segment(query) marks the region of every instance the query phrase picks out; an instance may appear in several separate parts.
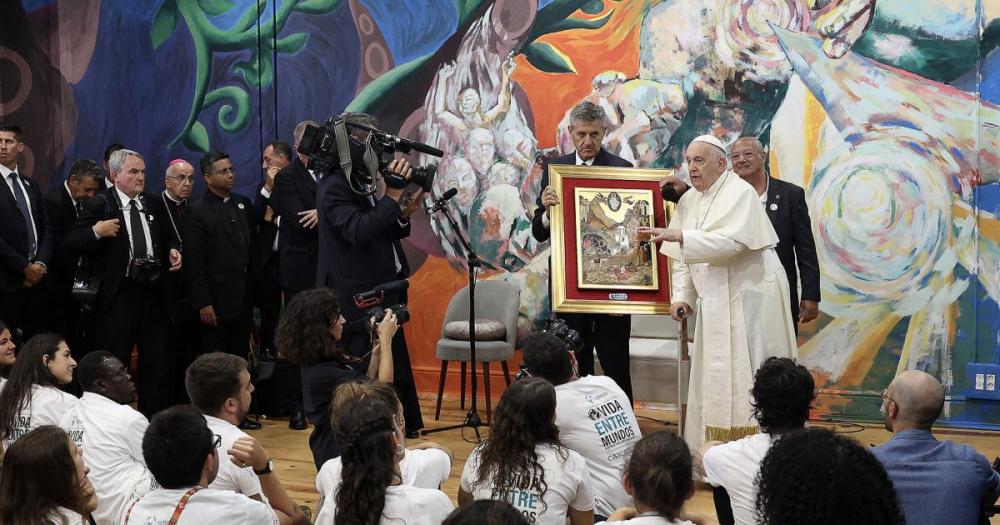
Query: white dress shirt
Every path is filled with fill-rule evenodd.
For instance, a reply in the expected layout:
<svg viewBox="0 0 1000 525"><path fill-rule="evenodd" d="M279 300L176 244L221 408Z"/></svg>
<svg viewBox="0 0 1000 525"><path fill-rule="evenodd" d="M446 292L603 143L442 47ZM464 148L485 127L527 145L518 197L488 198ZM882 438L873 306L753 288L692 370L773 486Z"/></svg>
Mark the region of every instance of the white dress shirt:
<svg viewBox="0 0 1000 525"><path fill-rule="evenodd" d="M13 171L5 166L0 165L0 175L8 186L13 194L14 190L13 184L16 182L21 188L28 209L32 231L36 242L34 246L28 248L33 251L28 256L28 260L32 259L37 255L38 235L36 224L34 220L34 211L32 207L27 185L21 179L16 167ZM10 175L16 175L13 179Z"/></svg>
<svg viewBox="0 0 1000 525"><path fill-rule="evenodd" d="M136 203L137 208L140 212L140 216L146 242L147 250L147 254L152 255L154 254L150 232L150 217L146 212L138 195L134 199L127 196L116 187L115 191L121 202L121 209L124 216L124 225L128 233L129 237L130 256L131 256L132 246L131 240L133 235L130 217L132 202Z"/></svg>

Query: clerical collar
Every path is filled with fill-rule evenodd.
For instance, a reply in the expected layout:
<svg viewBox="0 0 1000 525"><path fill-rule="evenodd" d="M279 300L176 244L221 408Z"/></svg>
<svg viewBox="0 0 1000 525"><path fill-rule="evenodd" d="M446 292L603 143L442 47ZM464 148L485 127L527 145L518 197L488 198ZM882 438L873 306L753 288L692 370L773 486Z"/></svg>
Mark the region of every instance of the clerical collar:
<svg viewBox="0 0 1000 525"><path fill-rule="evenodd" d="M186 199L180 199L182 200L175 199L170 195L168 191L164 190L163 193L164 197L176 205L179 205L185 202Z"/></svg>
<svg viewBox="0 0 1000 525"><path fill-rule="evenodd" d="M592 166L594 162L596 159L596 155L592 158L589 160L584 160L580 157L578 152L575 153L576 159L576 165L581 165Z"/></svg>
<svg viewBox="0 0 1000 525"><path fill-rule="evenodd" d="M232 194L231 193L225 197L220 196L214 192L210 190L206 190L206 197L223 203L227 203L231 198Z"/></svg>

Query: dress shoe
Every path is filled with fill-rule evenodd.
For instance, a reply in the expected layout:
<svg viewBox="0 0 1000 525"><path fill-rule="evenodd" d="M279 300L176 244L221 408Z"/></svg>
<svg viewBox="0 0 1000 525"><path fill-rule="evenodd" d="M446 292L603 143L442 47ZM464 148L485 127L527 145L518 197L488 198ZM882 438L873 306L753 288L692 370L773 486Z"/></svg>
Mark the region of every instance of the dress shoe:
<svg viewBox="0 0 1000 525"><path fill-rule="evenodd" d="M289 419L289 428L296 430L304 430L308 428L307 422L303 412L301 411L297 411L290 414Z"/></svg>
<svg viewBox="0 0 1000 525"><path fill-rule="evenodd" d="M238 426L239 429L244 430L260 430L262 427L262 423L248 419L244 419Z"/></svg>
<svg viewBox="0 0 1000 525"><path fill-rule="evenodd" d="M415 439L419 437L420 437L420 433L419 429L417 429L411 430L409 429L405 431L405 438L410 439Z"/></svg>

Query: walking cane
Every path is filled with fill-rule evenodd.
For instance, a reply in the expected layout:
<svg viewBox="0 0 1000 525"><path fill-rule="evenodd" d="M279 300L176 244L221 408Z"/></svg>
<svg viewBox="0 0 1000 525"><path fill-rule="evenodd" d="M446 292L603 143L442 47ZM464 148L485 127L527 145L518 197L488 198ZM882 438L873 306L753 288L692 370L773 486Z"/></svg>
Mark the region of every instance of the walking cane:
<svg viewBox="0 0 1000 525"><path fill-rule="evenodd" d="M688 334L687 313L682 308L680 311L682 318L680 322L679 341L679 351L677 367L678 375L677 383L678 387L678 403L680 407L680 412L678 426L679 437L684 437L687 406L687 397L688 391L687 384L689 379L690 361L688 345L689 341Z"/></svg>

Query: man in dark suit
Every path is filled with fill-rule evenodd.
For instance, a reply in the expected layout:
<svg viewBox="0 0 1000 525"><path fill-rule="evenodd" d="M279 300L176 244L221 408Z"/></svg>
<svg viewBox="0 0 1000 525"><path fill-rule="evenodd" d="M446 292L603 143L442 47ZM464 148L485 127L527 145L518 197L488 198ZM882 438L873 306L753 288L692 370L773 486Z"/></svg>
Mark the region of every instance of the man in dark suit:
<svg viewBox="0 0 1000 525"><path fill-rule="evenodd" d="M20 328L25 339L45 329L45 311L44 296L39 286L46 275L53 249L51 230L45 210L44 200L38 183L19 172L17 158L23 149L23 134L18 126L0 123L0 178L4 179L0 187L0 318L14 331Z"/></svg>
<svg viewBox="0 0 1000 525"><path fill-rule="evenodd" d="M61 245L72 255L86 255L102 276L94 310L96 316L98 345L111 352L124 363L130 363L133 346L138 346L138 374L139 410L149 416L169 405L169 375L163 372L169 369L169 360L164 343L166 326L164 319L162 292L162 277L165 271L180 271L181 255L169 227L166 210L154 194L144 193L145 165L142 156L134 151L123 149L112 154L108 164L115 186L86 201L72 229Z"/></svg>
<svg viewBox="0 0 1000 525"><path fill-rule="evenodd" d="M255 244L254 265L257 271L255 291L256 303L261 309L260 330L260 347L264 352L274 351L274 335L279 318L281 306L281 290L279 286L279 248L284 239L279 239L280 214L274 212L271 198L274 190L278 173L291 162L291 148L286 142L276 141L266 145L263 155L262 166L265 171L263 180L259 186L254 202L254 209L259 227ZM305 269L293 268L292 271L301 271Z"/></svg>
<svg viewBox="0 0 1000 525"><path fill-rule="evenodd" d="M632 167L631 163L603 149L602 144L607 128L607 116L603 109L588 101L582 101L573 108L570 115L570 131L576 152L553 159L545 165L541 182L542 192L536 200L536 208L532 223L532 233L536 240L543 242L549 239L549 214L552 207L560 205L554 187L549 185L548 168L549 164ZM583 350L576 356L580 377L594 373L593 354L595 347L604 373L618 384L632 401L629 348L631 317L626 315L564 313L557 316L579 333L584 342Z"/></svg>
<svg viewBox="0 0 1000 525"><path fill-rule="evenodd" d="M164 283L166 312L170 328L169 347L172 352L172 399L174 404L189 403L184 385L184 375L188 366L201 352L200 322L198 313L192 308L189 287L190 276L186 270L167 274ZM179 241L180 251L184 253L183 223L188 207L194 184L195 171L192 164L182 159L175 159L170 162L165 172L164 183L165 189L159 194L159 199L166 208L169 227Z"/></svg>
<svg viewBox="0 0 1000 525"><path fill-rule="evenodd" d="M200 160L200 168L208 188L203 198L189 207L186 213L183 230L185 255L188 267L192 307L198 312L201 322L203 351L222 351L243 357L247 356L250 346L252 302L251 291L253 275L253 247L257 226L252 204L246 197L230 192L236 180L232 162L226 153L211 150Z"/></svg>
<svg viewBox="0 0 1000 525"><path fill-rule="evenodd" d="M279 274L280 285L288 301L298 292L314 288L318 254L317 212L316 207L317 177L305 167L309 158L296 152L306 125L315 124L311 121L304 121L295 128L295 159L277 175L271 199L271 206L277 215L288 218L282 220L279 225L279 230L282 240L279 244L280 252L280 267L286 269Z"/></svg>
<svg viewBox="0 0 1000 525"><path fill-rule="evenodd" d="M292 156L293 161L282 168L276 176L270 203L274 213L283 218L279 222L279 285L285 296L285 301L289 301L299 292L314 288L318 253L318 242L316 200L317 178L306 167L307 157L296 152ZM301 376L298 366L290 363L280 363L277 372L278 380L282 393L281 397L286 398L289 411L289 427L295 429L303 429L307 427L303 410ZM307 125L316 125L311 120L298 123L294 131L295 146L296 150Z"/></svg>
<svg viewBox="0 0 1000 525"><path fill-rule="evenodd" d="M760 142L755 137L741 137L730 147L730 158L735 172L756 189L779 239L776 251L786 273L789 285L792 317L801 324L817 319L820 296L820 273L808 209L803 188L769 176L765 169L766 155ZM799 278L801 278L802 296L799 300ZM794 326L797 335L798 329L797 322Z"/></svg>
<svg viewBox="0 0 1000 525"><path fill-rule="evenodd" d="M371 333L368 316L354 304L353 295L370 290L379 285L408 277L409 268L399 240L410 235L410 214L414 211L419 199L405 199L403 189L387 186L383 196L357 194L351 187L343 171L337 168L321 180L318 187L319 240L318 285L337 289L342 315L347 321L343 336L350 354L363 358L371 349ZM407 437L415 437L423 424L402 327L393 337L394 384L403 406ZM407 180L413 171L405 160L393 160L387 168ZM406 293L386 293L383 304L387 306L406 302ZM359 172L366 169L358 156L352 168ZM364 120L362 124L373 125L372 120Z"/></svg>
<svg viewBox="0 0 1000 525"><path fill-rule="evenodd" d="M66 181L52 188L45 198L45 208L52 228L53 246L52 263L44 286L49 306L49 328L66 338L74 356L78 360L93 348L96 341L92 340L93 332L92 319L85 320L81 318L81 307L72 294L72 286L79 258L64 248L63 241L72 229L87 200L95 196L99 189L103 189L104 174L99 164L89 159L80 159L72 165Z"/></svg>

